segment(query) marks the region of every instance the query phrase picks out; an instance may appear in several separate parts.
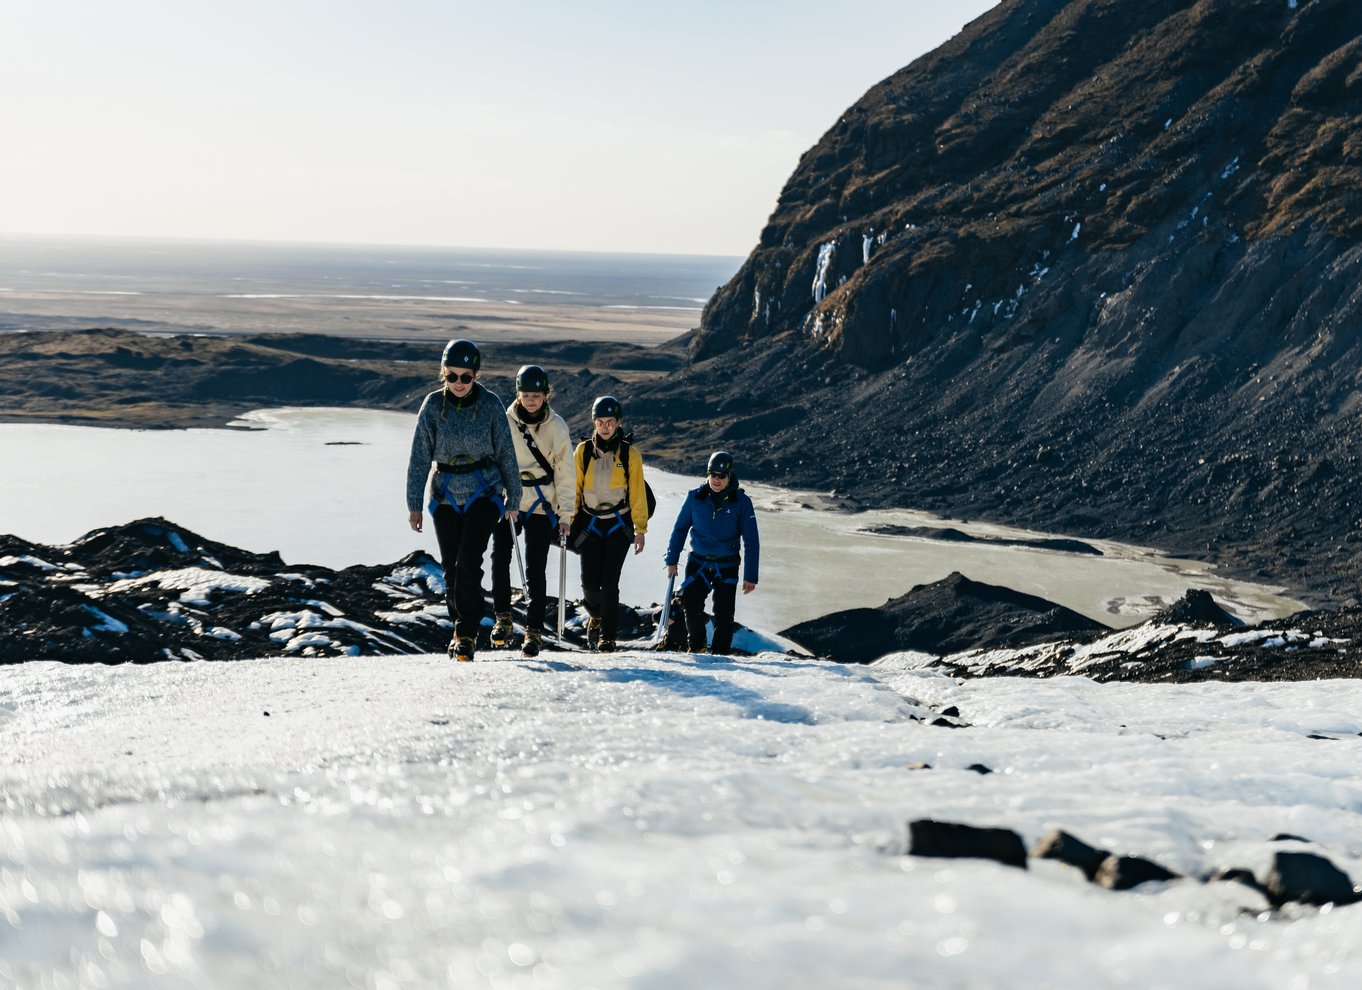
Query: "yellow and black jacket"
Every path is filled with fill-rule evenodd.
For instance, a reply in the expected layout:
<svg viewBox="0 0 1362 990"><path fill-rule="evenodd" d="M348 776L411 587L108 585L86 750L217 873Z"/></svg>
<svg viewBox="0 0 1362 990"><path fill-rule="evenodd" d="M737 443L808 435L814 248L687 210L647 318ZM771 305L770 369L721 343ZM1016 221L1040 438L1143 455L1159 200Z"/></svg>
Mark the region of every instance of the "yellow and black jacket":
<svg viewBox="0 0 1362 990"><path fill-rule="evenodd" d="M618 512L627 518L635 533L647 533L648 509L642 454L625 439L612 451L600 449L591 439L579 444L575 451L577 505L591 515L612 517Z"/></svg>

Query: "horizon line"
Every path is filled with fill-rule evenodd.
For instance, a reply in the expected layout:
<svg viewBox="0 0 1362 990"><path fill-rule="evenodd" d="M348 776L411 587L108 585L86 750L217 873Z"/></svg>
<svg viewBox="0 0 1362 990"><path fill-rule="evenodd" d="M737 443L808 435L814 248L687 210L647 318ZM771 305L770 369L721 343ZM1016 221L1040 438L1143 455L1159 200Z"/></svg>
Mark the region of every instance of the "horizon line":
<svg viewBox="0 0 1362 990"><path fill-rule="evenodd" d="M219 237L172 235L31 232L25 231L0 231L0 240L38 240L59 241L63 240L157 242L167 243L350 248L380 248L404 250L434 250L612 256L640 256L707 258L743 261L749 254L723 254L670 251L578 249L532 247L499 247L441 244L420 244L391 242L329 241L297 239Z"/></svg>

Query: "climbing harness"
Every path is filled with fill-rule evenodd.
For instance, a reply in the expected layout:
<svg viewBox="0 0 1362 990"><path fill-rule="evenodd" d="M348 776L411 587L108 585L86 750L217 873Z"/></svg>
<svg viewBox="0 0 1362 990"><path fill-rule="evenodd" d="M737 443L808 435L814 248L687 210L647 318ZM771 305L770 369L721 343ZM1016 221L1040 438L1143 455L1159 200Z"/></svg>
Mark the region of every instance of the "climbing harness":
<svg viewBox="0 0 1362 990"><path fill-rule="evenodd" d="M464 514L472 503L481 498L489 498L498 509L499 518L505 517L506 505L495 488L487 479L483 471L496 463L489 457L476 462L464 464L437 464L436 469L443 479L435 488L428 510L432 516L441 503L449 505L459 515ZM449 497L448 489L454 475L473 473L479 486L461 505Z"/></svg>
<svg viewBox="0 0 1362 990"><path fill-rule="evenodd" d="M522 475L522 486L528 486L532 488L536 497L529 507L522 512L522 517L526 519L535 512L540 505L544 506L545 512L551 523L553 529L557 529L559 525L559 519L554 511L552 503L545 496L541 486L552 479L544 478L525 479Z"/></svg>
<svg viewBox="0 0 1362 990"><path fill-rule="evenodd" d="M601 509L593 509L583 506L582 510L591 518L582 532L602 538L606 538L617 531L628 529L628 525L625 521L623 509L627 506L627 502ZM601 520L609 517L612 512L615 520L609 529L602 531L598 526Z"/></svg>
<svg viewBox="0 0 1362 990"><path fill-rule="evenodd" d="M737 568L734 567L732 578L726 577L723 572L726 567L739 563L741 556L735 555L720 557L700 555L692 553L689 558L703 562L701 566L688 576L679 588L682 593L697 578L704 579L708 592L713 590L716 583L738 585Z"/></svg>

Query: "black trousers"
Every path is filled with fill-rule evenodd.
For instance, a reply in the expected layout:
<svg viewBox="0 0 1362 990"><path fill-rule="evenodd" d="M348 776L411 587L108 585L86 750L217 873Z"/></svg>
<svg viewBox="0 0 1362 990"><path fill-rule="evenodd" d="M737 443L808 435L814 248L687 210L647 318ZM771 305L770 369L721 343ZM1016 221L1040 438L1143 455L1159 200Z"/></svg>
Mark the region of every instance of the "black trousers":
<svg viewBox="0 0 1362 990"><path fill-rule="evenodd" d="M722 563L702 561L692 556L687 563L685 573L687 583L681 593L690 650L703 651L706 641L705 603L712 592L714 613L714 635L711 653L726 655L731 652L740 562Z"/></svg>
<svg viewBox="0 0 1362 990"><path fill-rule="evenodd" d="M522 515L524 535L524 562L528 587L527 616L527 629L542 629L546 608L546 569L550 546L557 542L557 529L547 515L537 513L526 517ZM499 614L511 612L511 586L512 524L508 518L495 528L493 536L492 575L494 611Z"/></svg>
<svg viewBox="0 0 1362 990"><path fill-rule="evenodd" d="M445 576L447 604L458 638L476 638L485 610L482 582L483 573L482 560L493 530L500 518L499 510L490 499L480 498L469 504L462 513L442 502L434 511L433 521Z"/></svg>
<svg viewBox="0 0 1362 990"><path fill-rule="evenodd" d="M581 546L581 579L584 601L589 614L601 619L601 639L616 640L619 608L619 581L623 566L633 542L632 530L627 527L605 537L589 536Z"/></svg>

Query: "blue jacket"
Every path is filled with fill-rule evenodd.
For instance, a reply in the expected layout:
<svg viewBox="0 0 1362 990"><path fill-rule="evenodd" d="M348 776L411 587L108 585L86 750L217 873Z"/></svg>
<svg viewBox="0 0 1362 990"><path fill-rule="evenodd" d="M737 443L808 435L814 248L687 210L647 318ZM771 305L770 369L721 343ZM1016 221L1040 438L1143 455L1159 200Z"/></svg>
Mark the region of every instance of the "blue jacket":
<svg viewBox="0 0 1362 990"><path fill-rule="evenodd" d="M714 494L707 483L689 491L676 520L664 560L667 566L677 566L688 531L690 535L691 554L706 557L729 557L738 555L740 539L745 551L743 580L757 583L759 567L759 540L754 508L750 498L736 484L736 478L724 493Z"/></svg>

